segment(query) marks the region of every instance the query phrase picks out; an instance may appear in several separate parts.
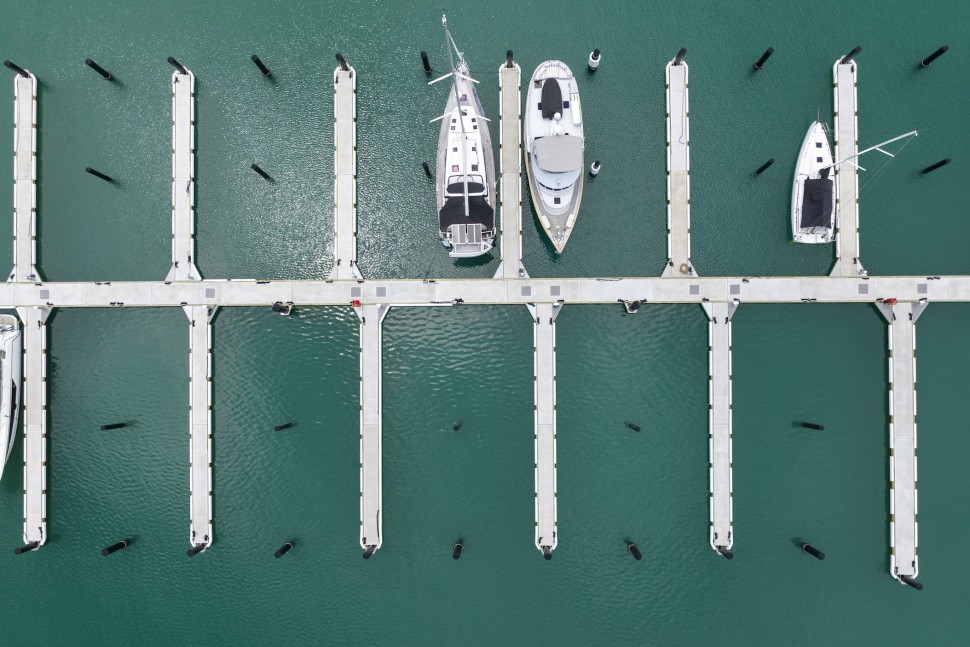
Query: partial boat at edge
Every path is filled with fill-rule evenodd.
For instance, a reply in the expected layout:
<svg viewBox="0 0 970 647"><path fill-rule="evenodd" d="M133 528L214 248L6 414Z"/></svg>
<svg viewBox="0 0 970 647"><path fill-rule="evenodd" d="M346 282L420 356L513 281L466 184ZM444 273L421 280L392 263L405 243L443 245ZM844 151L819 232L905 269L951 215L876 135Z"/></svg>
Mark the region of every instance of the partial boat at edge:
<svg viewBox="0 0 970 647"><path fill-rule="evenodd" d="M0 476L13 447L19 416L22 379L23 340L18 319L10 315L0 315L0 454L3 458L0 468Z"/></svg>

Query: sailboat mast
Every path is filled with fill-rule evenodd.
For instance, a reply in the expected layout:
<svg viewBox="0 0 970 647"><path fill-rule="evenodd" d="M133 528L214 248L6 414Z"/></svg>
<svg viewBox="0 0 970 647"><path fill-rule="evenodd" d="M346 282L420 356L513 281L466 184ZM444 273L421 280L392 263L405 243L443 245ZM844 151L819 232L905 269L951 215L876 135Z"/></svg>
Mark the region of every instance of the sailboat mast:
<svg viewBox="0 0 970 647"><path fill-rule="evenodd" d="M459 148L460 167L463 179L464 207L466 219L470 214L469 203L468 180L468 175L465 166L465 152L466 136L463 119L464 115L461 104L461 98L457 86L458 71L455 65L452 50L452 46L456 52L458 49L453 40L448 29L446 15L443 13L442 20L445 36L445 43L450 65L452 72L453 87L452 90L455 96L461 135L461 140Z"/></svg>

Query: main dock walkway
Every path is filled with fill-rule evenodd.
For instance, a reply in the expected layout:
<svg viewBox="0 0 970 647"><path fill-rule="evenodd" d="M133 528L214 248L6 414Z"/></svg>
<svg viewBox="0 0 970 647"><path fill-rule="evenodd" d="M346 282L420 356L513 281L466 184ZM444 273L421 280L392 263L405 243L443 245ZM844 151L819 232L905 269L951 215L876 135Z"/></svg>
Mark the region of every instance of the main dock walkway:
<svg viewBox="0 0 970 647"><path fill-rule="evenodd" d="M710 543L714 549L729 557L733 543L732 426L731 320L737 304L718 302L702 304L709 319L709 448L710 514Z"/></svg>
<svg viewBox="0 0 970 647"><path fill-rule="evenodd" d="M551 559L552 552L558 544L556 459L556 363L555 320L561 308L561 303L541 303L528 306L534 322L534 391L535 415L535 544L547 559Z"/></svg>
<svg viewBox="0 0 970 647"><path fill-rule="evenodd" d="M529 276L522 262L521 205L522 201L521 186L521 166L523 158L521 148L521 70L519 65L513 62L510 67L507 62L499 68L500 96L500 119L499 132L501 175L499 196L501 208L501 261L495 275L496 278L516 278Z"/></svg>
<svg viewBox="0 0 970 647"><path fill-rule="evenodd" d="M878 306L889 326L889 370L890 514L891 572L898 579L915 580L918 574L918 538L916 400L916 358L915 323L926 307L925 302L888 305L884 302Z"/></svg>
<svg viewBox="0 0 970 647"><path fill-rule="evenodd" d="M696 276L690 257L690 202L688 68L679 55L666 65L667 126L666 133L667 140L668 242L668 261L662 273L663 277L681 277Z"/></svg>
<svg viewBox="0 0 970 647"><path fill-rule="evenodd" d="M836 258L831 276L866 276L860 258L858 192L858 172L855 158L849 163L839 164L836 168L836 179L838 187L836 200L837 210ZM833 66L835 118L835 162L841 161L857 154L858 148L857 62L842 63L841 57Z"/></svg>

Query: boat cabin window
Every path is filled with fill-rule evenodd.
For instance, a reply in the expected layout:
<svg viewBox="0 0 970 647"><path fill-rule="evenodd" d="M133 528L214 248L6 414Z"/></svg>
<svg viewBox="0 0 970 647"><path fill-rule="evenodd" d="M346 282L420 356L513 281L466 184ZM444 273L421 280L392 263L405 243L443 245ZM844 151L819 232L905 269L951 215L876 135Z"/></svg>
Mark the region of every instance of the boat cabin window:
<svg viewBox="0 0 970 647"><path fill-rule="evenodd" d="M564 100L563 103L563 108L568 108L570 107L570 103L569 100Z"/></svg>
<svg viewBox="0 0 970 647"><path fill-rule="evenodd" d="M822 148L822 143L820 142L815 142L816 148Z"/></svg>
<svg viewBox="0 0 970 647"><path fill-rule="evenodd" d="M823 162L823 158L821 157L817 157L816 159L817 163L821 163Z"/></svg>

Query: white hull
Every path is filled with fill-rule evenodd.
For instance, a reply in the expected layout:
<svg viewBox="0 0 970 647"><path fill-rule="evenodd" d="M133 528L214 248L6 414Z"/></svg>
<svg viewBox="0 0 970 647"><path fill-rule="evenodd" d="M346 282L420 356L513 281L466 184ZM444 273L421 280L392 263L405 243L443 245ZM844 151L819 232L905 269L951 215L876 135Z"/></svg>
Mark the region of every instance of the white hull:
<svg viewBox="0 0 970 647"><path fill-rule="evenodd" d="M19 322L16 318L10 315L0 315L0 455L4 459L0 466L0 476L13 447L19 416L22 381L23 340Z"/></svg>
<svg viewBox="0 0 970 647"><path fill-rule="evenodd" d="M560 61L552 60L540 64L530 79L527 93L523 132L525 162L533 204L543 227L557 251L561 253L573 230L578 216L584 183L584 128L577 82L568 66ZM559 118L549 115L549 105L544 116L541 104L544 86L549 79L558 84L558 97L561 101L556 107Z"/></svg>
<svg viewBox="0 0 970 647"><path fill-rule="evenodd" d="M828 141L823 124L817 119L809 128L802 144L796 164L791 203L791 219L793 240L798 243L821 244L834 242L837 223L837 209L834 197L837 193L836 178L831 147ZM812 223L810 214L806 210L806 180L820 181L823 169L827 169L825 189L828 193L831 206L830 217L820 217ZM809 196L809 202L813 201L813 196ZM816 188L815 193L820 193Z"/></svg>

